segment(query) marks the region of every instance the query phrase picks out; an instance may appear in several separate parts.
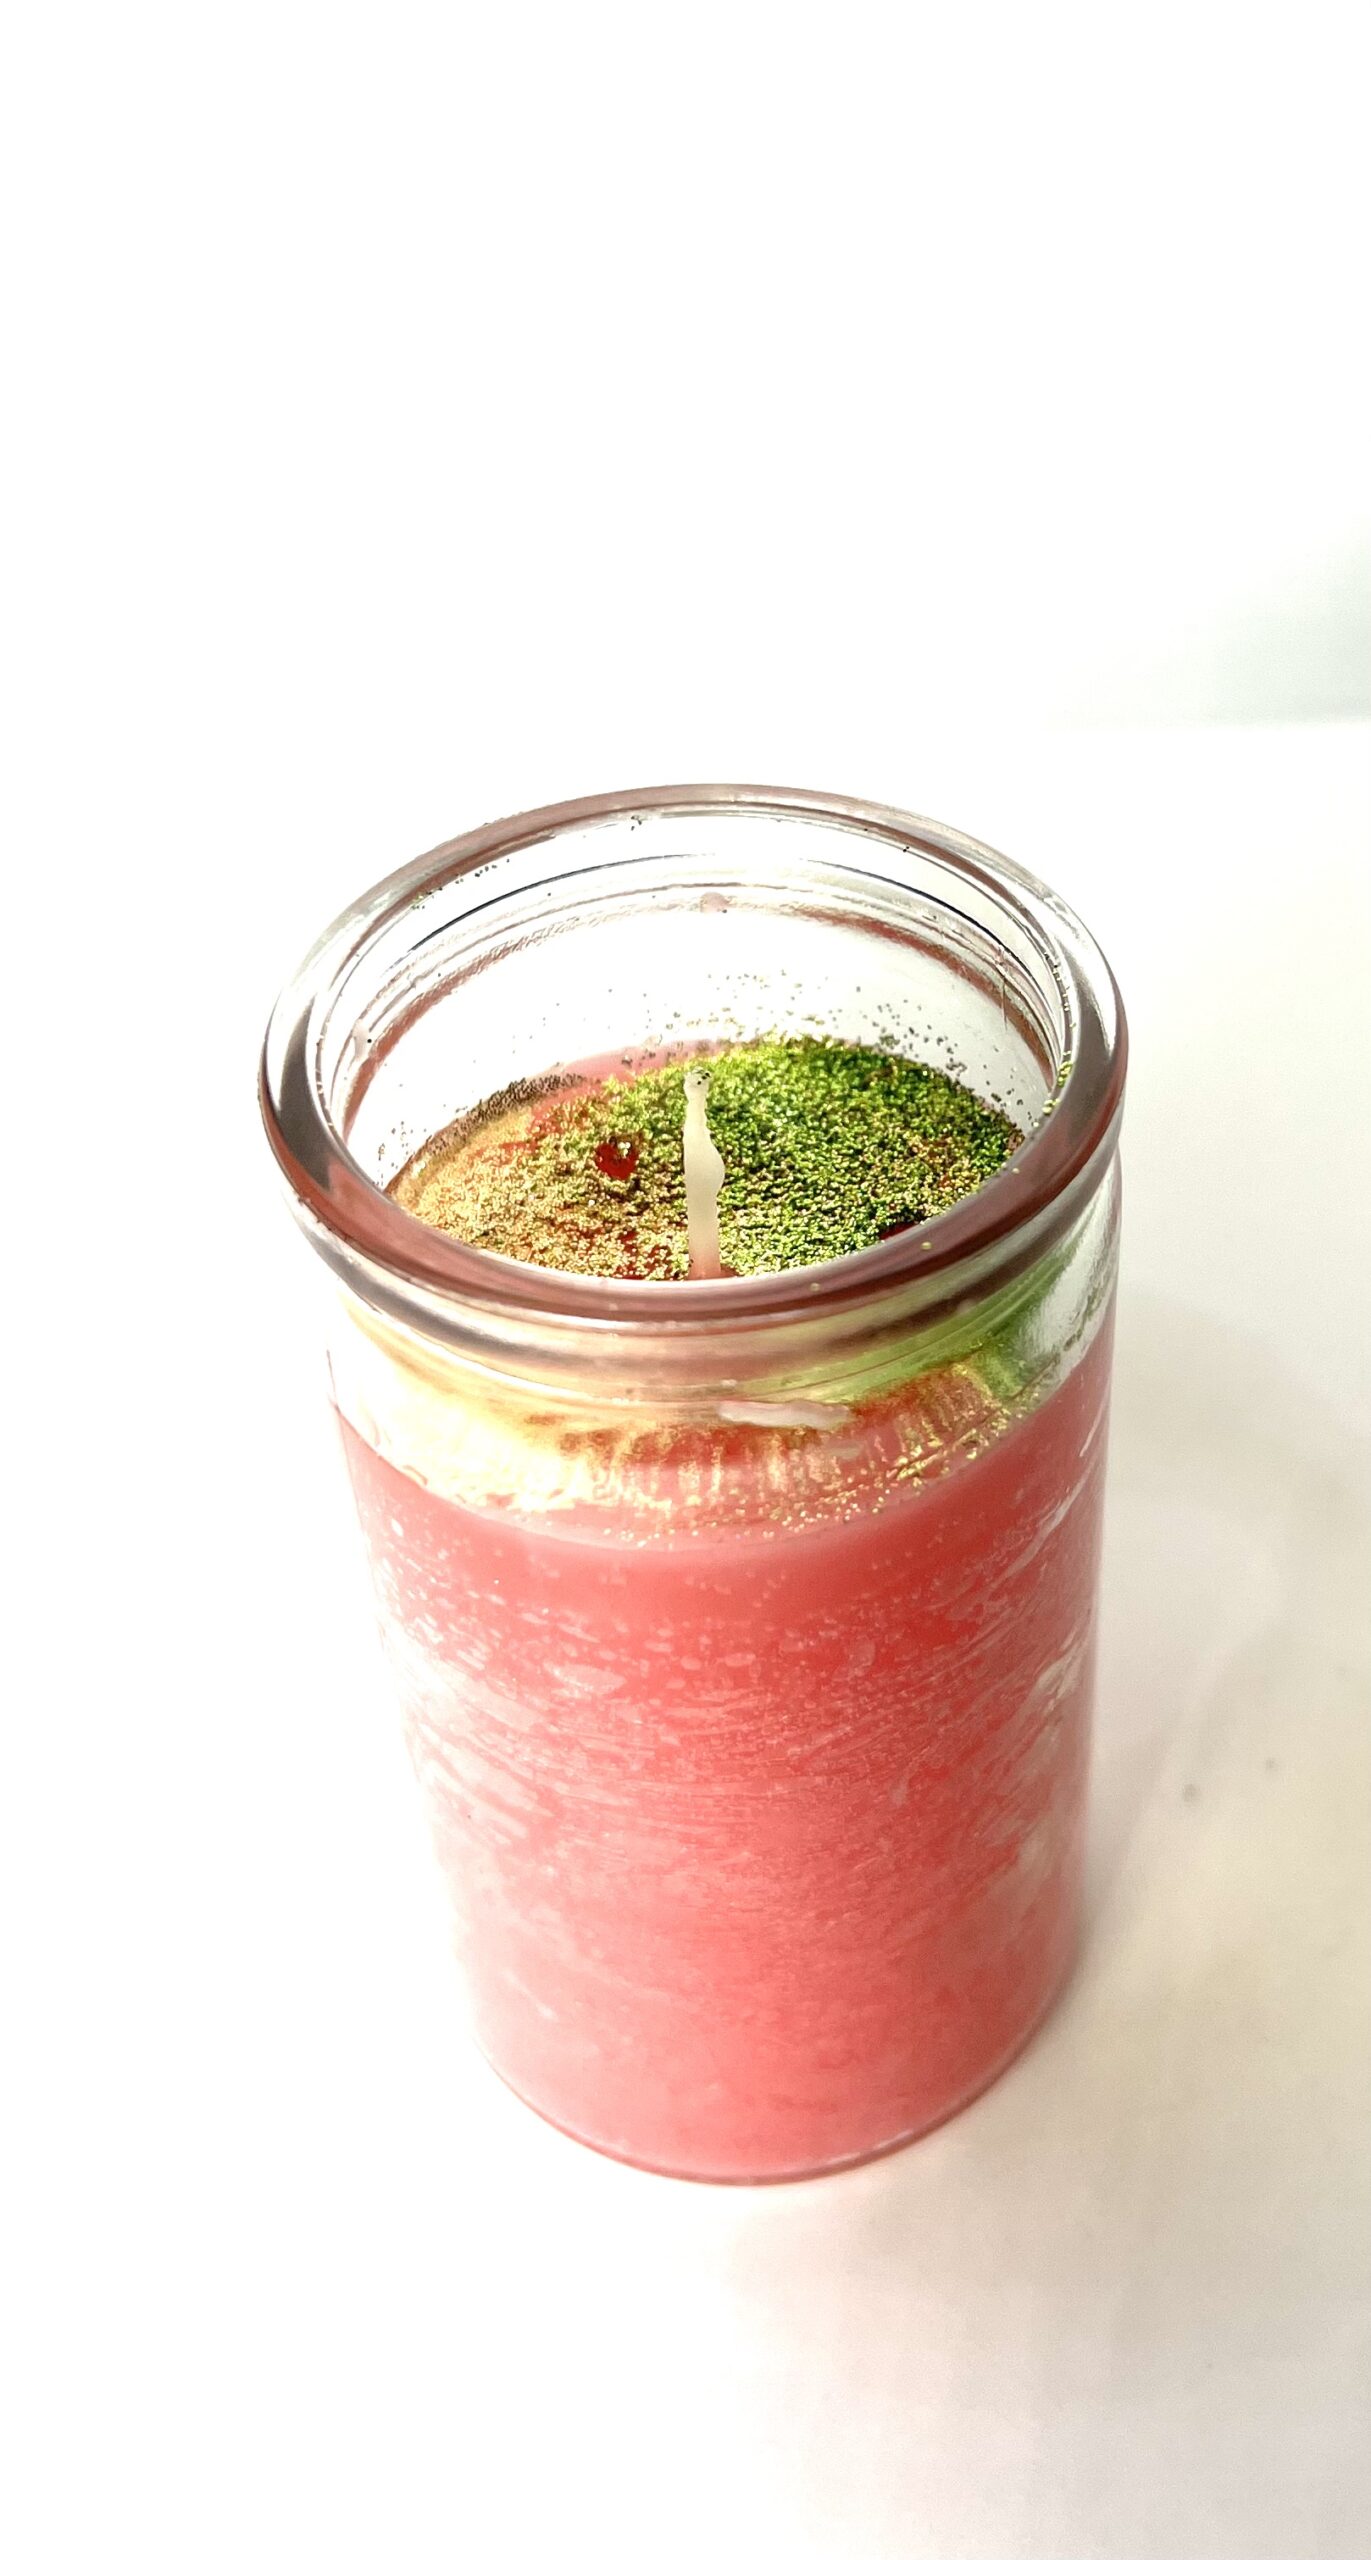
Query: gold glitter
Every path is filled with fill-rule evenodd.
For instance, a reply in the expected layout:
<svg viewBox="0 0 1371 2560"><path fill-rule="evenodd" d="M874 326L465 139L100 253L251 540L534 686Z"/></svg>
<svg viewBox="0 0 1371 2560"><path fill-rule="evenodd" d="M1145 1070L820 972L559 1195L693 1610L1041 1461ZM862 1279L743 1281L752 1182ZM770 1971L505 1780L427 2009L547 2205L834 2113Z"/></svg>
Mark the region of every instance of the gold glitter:
<svg viewBox="0 0 1371 2560"><path fill-rule="evenodd" d="M1004 1166L1024 1134L1000 1112L939 1071L887 1052L825 1039L763 1040L717 1051L709 1061L708 1119L726 1171L719 1206L723 1266L740 1277L831 1260L938 1215ZM390 1185L391 1196L410 1213L476 1247L545 1267L608 1277L669 1280L687 1277L688 1253L682 1146L686 1061L529 1098L499 1098L441 1132L421 1148Z"/></svg>

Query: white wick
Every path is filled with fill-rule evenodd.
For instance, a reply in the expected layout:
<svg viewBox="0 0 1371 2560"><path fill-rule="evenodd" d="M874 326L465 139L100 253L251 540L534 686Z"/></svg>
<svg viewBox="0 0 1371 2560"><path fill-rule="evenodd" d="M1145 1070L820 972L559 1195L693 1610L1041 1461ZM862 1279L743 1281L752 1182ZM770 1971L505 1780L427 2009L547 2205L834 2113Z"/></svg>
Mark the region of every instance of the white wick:
<svg viewBox="0 0 1371 2560"><path fill-rule="evenodd" d="M718 1279L721 1275L718 1198L726 1170L710 1133L706 1110L708 1078L699 1068L687 1072L684 1083L686 1107L683 1137L683 1157L689 1256L689 1276L693 1279Z"/></svg>

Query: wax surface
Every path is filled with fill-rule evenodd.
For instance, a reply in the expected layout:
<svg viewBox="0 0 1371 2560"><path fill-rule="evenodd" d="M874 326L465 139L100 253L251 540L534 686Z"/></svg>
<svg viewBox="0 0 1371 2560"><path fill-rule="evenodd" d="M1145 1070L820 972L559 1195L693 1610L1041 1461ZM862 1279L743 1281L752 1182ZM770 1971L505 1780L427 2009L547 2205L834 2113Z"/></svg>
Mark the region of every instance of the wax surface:
<svg viewBox="0 0 1371 2560"><path fill-rule="evenodd" d="M693 1058L584 1061L565 1081L537 1094L496 1096L431 1137L392 1180L389 1193L408 1213L481 1249L548 1267L607 1277L681 1281L693 1273L684 1143L689 1089L694 1089L696 1181L707 1166L720 1180L718 1249L725 1271L740 1276L822 1262L863 1249L953 1206L1010 1162L1025 1133L999 1109L939 1069L887 1049L808 1036L744 1042Z"/></svg>
<svg viewBox="0 0 1371 2560"><path fill-rule="evenodd" d="M722 1501L691 1528L683 1456L675 1536L648 1531L632 1502L552 1512L447 1500L392 1464L345 1422L345 1443L414 1757L452 1894L479 2037L497 2070L543 2114L593 2144L637 2163L688 2175L745 2180L802 2174L864 2156L926 2130L984 2088L1031 2033L1068 1969L1076 1929L1109 1359L1107 1321L1056 1389L916 1482L889 1484L871 1449L893 1430L890 1407L858 1415L826 1460L831 1478L849 1463L856 1507L788 1520ZM757 1444L743 1427L719 1434L713 1462L726 1491L732 1449L741 1478ZM670 1454L656 1466L659 1489L672 1496Z"/></svg>

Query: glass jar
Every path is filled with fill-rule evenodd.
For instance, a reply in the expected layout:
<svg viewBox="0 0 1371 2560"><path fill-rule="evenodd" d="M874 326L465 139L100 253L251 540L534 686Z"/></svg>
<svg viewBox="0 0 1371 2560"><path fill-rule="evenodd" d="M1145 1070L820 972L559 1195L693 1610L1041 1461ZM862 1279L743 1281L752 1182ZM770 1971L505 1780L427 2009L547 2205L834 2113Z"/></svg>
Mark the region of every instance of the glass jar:
<svg viewBox="0 0 1371 2560"><path fill-rule="evenodd" d="M624 2160L691 2177L754 2180L804 2175L867 2157L919 2135L975 2097L1033 2033L1068 1972L1077 1932L1117 1223L1125 1026L1110 970L1081 924L1047 889L969 838L884 808L793 791L699 787L607 795L487 825L385 881L331 926L275 1009L263 1059L263 1113L301 1223L327 1269L330 1372L389 1655L452 1903L477 2036L498 2072L554 2123ZM409 1217L384 1187L425 1139L493 1094L608 1060L634 1062L769 1034L806 1032L893 1047L951 1072L1031 1132L1005 1170L937 1220L835 1261L745 1280L622 1283L540 1269L476 1250Z"/></svg>

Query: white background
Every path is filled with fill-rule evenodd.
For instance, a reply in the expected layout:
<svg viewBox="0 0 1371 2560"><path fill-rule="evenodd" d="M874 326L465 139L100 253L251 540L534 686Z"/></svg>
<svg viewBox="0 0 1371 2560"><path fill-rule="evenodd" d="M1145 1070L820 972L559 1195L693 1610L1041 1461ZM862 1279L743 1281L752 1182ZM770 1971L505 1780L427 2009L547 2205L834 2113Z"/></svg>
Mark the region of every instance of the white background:
<svg viewBox="0 0 1371 2560"><path fill-rule="evenodd" d="M17 2554L695 2555L833 2560L1367 2560L1367 1508L1367 694L1364 99L1350 10L811 10L789 9L21 9L4 86L10 1167L8 1754L5 1947L12 2546ZM498 810L620 782L705 778L793 780L923 807L1027 860L1083 908L1123 979L1136 1038L1089 1949L1071 1997L1023 2063L969 2114L908 2154L836 2181L753 2196L676 2188L592 2159L525 2116L459 2049L444 1938L322 1405L306 1259L272 1191L252 1104L254 1049L274 988L330 913L381 871Z"/></svg>

